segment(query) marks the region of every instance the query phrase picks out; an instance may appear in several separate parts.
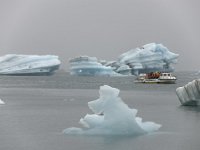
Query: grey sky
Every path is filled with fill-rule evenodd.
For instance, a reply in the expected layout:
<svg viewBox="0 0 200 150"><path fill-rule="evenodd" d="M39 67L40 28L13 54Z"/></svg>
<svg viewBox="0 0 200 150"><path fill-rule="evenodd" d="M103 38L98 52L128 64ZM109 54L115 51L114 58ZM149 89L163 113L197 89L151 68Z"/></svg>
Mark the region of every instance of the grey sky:
<svg viewBox="0 0 200 150"><path fill-rule="evenodd" d="M66 71L69 67L68 62L69 58L82 55L96 56L100 59L112 60L117 58L120 54L132 48L135 48L151 42L161 43L167 47L173 52L180 54L178 64L174 66L178 70L200 70L200 16L200 0L0 0L0 55L11 53L24 54L54 54L59 55L62 61L62 66Z"/></svg>

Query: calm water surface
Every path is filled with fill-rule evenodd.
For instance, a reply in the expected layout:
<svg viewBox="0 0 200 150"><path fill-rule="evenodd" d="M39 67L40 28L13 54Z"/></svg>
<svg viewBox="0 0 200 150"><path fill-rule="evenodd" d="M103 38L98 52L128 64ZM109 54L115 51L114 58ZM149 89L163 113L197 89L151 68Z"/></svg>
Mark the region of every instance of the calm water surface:
<svg viewBox="0 0 200 150"><path fill-rule="evenodd" d="M177 84L166 85L158 84L133 84L134 77L75 77L71 76L66 73L58 73L52 76L30 76L26 77L20 76L0 76L0 97L7 105L0 105L0 150L125 150L200 150L200 108L186 107L181 106L176 96L175 91L176 88L183 85L192 80L200 77L192 72L177 72L176 75L178 79ZM105 84L121 89L120 96L130 107L138 109L138 116L142 117L145 121L153 121L162 125L159 131L148 135L133 137L135 136L76 136L66 135L62 133L63 129L73 126L81 127L78 123L80 118L85 116L88 113L92 113L87 106L87 102L98 98L98 92L99 86Z"/></svg>

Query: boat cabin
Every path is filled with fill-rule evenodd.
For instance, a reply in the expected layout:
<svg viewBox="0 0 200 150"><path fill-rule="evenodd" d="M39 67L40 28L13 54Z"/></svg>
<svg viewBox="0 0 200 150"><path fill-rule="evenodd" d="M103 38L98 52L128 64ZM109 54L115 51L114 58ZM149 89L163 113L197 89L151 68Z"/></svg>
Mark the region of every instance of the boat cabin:
<svg viewBox="0 0 200 150"><path fill-rule="evenodd" d="M163 76L168 77L166 76L170 77L173 75L170 73L161 73L160 76Z"/></svg>

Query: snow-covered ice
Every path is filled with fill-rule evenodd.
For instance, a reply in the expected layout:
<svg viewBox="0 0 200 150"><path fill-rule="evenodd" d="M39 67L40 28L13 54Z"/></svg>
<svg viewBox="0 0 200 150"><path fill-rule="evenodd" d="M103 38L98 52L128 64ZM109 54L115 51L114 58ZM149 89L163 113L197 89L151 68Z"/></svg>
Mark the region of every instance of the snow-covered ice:
<svg viewBox="0 0 200 150"><path fill-rule="evenodd" d="M29 74L42 74L51 73L58 69L60 64L61 64L60 59L59 61L58 56L52 55L23 55L11 54L7 54L9 55L1 56L0 59L0 74L12 75Z"/></svg>
<svg viewBox="0 0 200 150"><path fill-rule="evenodd" d="M176 93L182 105L199 105L200 103L200 79L196 79L182 87L180 87L176 89Z"/></svg>
<svg viewBox="0 0 200 150"><path fill-rule="evenodd" d="M113 88L107 85L105 85L100 87L99 93L100 95L99 99L92 101L88 102L88 105L90 109L95 113L93 114L88 114L83 118L80 119L80 123L85 128L78 128L74 127L68 128L64 130L64 133L68 134L87 135L138 135L156 131L162 126L153 122L142 122L142 118L138 117L136 117L137 111L136 109L132 109L128 107L128 105L123 102L120 97L118 97L120 90L115 88Z"/></svg>

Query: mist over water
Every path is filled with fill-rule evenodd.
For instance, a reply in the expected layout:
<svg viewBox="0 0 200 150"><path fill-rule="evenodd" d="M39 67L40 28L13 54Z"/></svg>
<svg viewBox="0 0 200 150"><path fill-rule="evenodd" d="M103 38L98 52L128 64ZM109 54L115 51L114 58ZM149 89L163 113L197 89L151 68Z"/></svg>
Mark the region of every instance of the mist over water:
<svg viewBox="0 0 200 150"><path fill-rule="evenodd" d="M158 84L133 84L134 77L127 77L123 78L119 77L74 77L70 76L66 73L57 73L52 76L18 77L0 76L0 97L7 105L0 105L0 149L5 150L28 150L42 150L46 149L51 150L64 150L68 149L73 150L92 150L96 149L101 150L119 150L123 149L132 150L153 150L157 149L168 150L170 149L177 150L199 149L200 145L199 143L200 135L199 127L200 121L200 111L199 107L186 107L180 106L180 103L175 93L175 89L179 86L183 86L188 82L200 77L193 72L178 72L174 74L178 77L177 84L166 85ZM98 98L98 94L99 86L106 84L120 89L120 96L129 107L138 109L138 116L141 116L145 121L150 120L163 125L157 132L141 136L92 136L76 136L63 134L62 131L67 127L75 126L80 127L77 123L85 114L92 113L87 104L88 102Z"/></svg>

